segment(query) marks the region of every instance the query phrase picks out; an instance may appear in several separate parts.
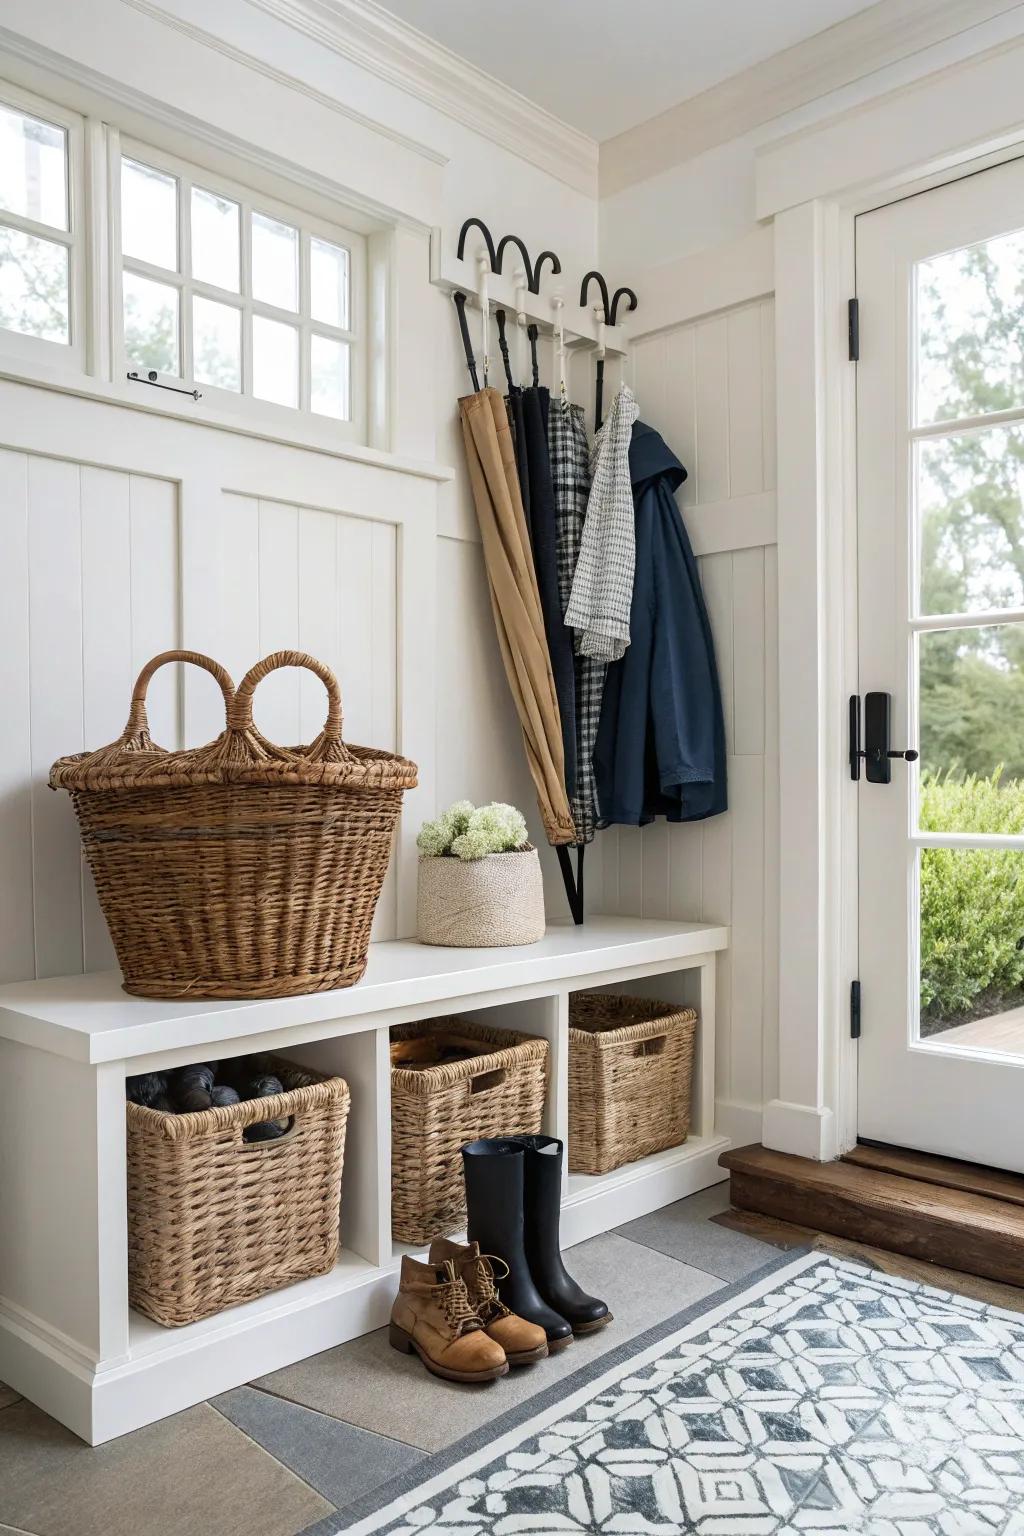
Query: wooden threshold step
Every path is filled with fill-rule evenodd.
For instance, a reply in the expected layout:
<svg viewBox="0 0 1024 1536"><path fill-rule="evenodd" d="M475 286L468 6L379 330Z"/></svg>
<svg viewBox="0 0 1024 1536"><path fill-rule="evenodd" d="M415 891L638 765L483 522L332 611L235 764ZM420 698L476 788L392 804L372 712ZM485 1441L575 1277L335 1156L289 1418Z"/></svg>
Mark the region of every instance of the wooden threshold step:
<svg viewBox="0 0 1024 1536"><path fill-rule="evenodd" d="M1024 1206L1024 1176L1007 1171L897 1147L859 1144L852 1151L844 1155L843 1161L943 1187L958 1189Z"/></svg>
<svg viewBox="0 0 1024 1536"><path fill-rule="evenodd" d="M966 1188L947 1187L852 1161L822 1163L753 1146L727 1151L718 1161L731 1172L730 1195L733 1206L1011 1285L1024 1286L1024 1205Z"/></svg>

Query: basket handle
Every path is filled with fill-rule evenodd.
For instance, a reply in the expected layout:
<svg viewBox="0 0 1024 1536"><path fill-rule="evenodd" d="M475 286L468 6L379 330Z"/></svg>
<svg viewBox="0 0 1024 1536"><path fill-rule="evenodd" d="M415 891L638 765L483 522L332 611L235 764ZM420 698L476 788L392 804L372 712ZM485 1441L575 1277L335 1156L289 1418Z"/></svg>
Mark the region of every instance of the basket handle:
<svg viewBox="0 0 1024 1536"><path fill-rule="evenodd" d="M183 662L198 666L211 674L217 682L223 696L226 714L230 712L235 693L233 680L224 667L206 655L188 650L169 650L154 656L140 671L132 693L128 720L117 746L145 747L150 745L146 703L148 686L155 672L166 663Z"/></svg>
<svg viewBox="0 0 1024 1536"><path fill-rule="evenodd" d="M337 747L342 745L342 704L340 690L336 677L329 667L307 653L290 650L283 650L271 654L254 664L246 674L228 705L228 725L234 730L245 732L253 730L252 700L256 687L271 671L286 667L303 667L313 672L324 684L328 697L328 714L319 740Z"/></svg>
<svg viewBox="0 0 1024 1536"><path fill-rule="evenodd" d="M491 1092L502 1085L508 1076L507 1069L500 1067L485 1067L480 1070L469 1075L466 1080L468 1095Z"/></svg>
<svg viewBox="0 0 1024 1536"><path fill-rule="evenodd" d="M664 1052L668 1037L667 1032L662 1034L648 1037L635 1043L633 1053L634 1057L651 1057L660 1055Z"/></svg>

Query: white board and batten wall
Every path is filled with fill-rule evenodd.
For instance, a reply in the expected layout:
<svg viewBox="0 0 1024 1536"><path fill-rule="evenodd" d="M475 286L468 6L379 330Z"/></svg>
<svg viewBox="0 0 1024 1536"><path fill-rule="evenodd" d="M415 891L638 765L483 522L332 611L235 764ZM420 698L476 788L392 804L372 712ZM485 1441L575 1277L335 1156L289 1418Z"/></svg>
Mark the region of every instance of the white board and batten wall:
<svg viewBox="0 0 1024 1536"><path fill-rule="evenodd" d="M612 829L602 834L602 909L611 914L728 923L731 946L719 955L716 1018L718 1126L738 1144L760 1140L762 1104L776 1093L778 1014L778 845L779 837L777 584L775 478L775 356L770 233L759 231L726 249L688 258L650 275L650 298L630 319L635 335L627 368L643 419L659 430L689 471L677 497L698 561L713 631L722 691L728 756L729 810L702 823Z"/></svg>

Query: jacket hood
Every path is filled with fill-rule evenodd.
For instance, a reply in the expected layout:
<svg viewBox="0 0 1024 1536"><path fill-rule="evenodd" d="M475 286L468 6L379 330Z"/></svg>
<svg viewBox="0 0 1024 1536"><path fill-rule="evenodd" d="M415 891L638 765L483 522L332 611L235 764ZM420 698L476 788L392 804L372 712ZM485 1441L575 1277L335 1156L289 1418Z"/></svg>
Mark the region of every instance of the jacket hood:
<svg viewBox="0 0 1024 1536"><path fill-rule="evenodd" d="M635 492L641 485L657 477L665 478L671 491L675 491L687 477L687 470L668 447L659 433L648 425L637 419L633 426L629 454L629 465L632 486Z"/></svg>

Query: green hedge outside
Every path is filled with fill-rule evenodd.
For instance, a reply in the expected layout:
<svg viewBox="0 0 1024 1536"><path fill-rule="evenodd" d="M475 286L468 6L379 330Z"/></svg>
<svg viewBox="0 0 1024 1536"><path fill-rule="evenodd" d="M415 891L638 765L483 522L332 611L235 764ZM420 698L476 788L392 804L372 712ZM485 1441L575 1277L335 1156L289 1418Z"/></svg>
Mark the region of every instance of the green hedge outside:
<svg viewBox="0 0 1024 1536"><path fill-rule="evenodd" d="M1024 856L1013 849L923 849L921 857L921 1029L925 1036L969 1018L989 1015L1024 1002ZM1024 833L1024 781L1002 782L1002 768L989 776L940 776L926 770L921 776L920 823L921 830Z"/></svg>

